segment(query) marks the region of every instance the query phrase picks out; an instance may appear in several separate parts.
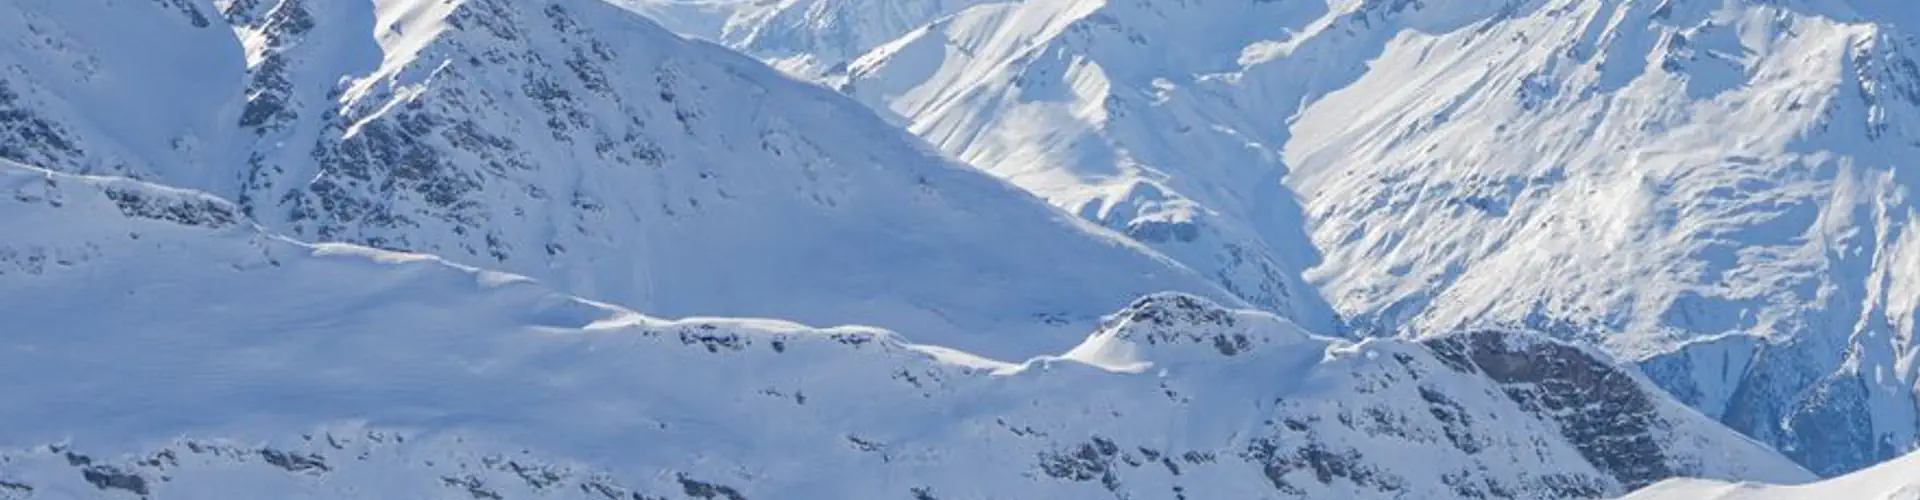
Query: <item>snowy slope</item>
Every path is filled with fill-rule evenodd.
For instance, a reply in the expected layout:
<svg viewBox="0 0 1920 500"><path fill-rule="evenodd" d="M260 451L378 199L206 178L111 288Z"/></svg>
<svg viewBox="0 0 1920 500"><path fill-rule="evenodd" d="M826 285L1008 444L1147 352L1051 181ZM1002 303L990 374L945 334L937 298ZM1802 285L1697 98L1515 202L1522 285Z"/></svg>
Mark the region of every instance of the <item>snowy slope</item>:
<svg viewBox="0 0 1920 500"><path fill-rule="evenodd" d="M793 75L809 79L829 77L843 73L851 60L927 23L975 5L1017 3L1008 0L608 0L652 17L671 29L687 35L712 40L758 58Z"/></svg>
<svg viewBox="0 0 1920 500"><path fill-rule="evenodd" d="M1716 481L1692 479L1677 479L1663 482L1628 495L1622 500L1781 500L1814 499L1909 500L1920 499L1920 454L1912 454L1861 471L1815 483L1791 486L1777 486L1746 483L1732 484Z"/></svg>
<svg viewBox="0 0 1920 500"><path fill-rule="evenodd" d="M626 8L654 20L662 26L682 35L719 43L724 41L722 35L726 32L730 21L742 12L759 4L746 0L606 0L610 3Z"/></svg>
<svg viewBox="0 0 1920 500"><path fill-rule="evenodd" d="M1268 313L1228 310L1190 295L1152 295L1107 318L1081 345L1062 355L1006 364L863 327L818 329L769 320L695 319L669 322L557 293L525 278L453 265L438 258L335 244L312 246L266 234L243 218L239 207L206 195L115 178L73 176L0 163L0 252L0 303L29 305L0 316L0 379L35 381L13 386L0 407L0 498L894 498L1586 498L1615 494L1674 475L1796 483L1811 477L1784 458L1690 411L1604 359L1568 345L1489 331L1416 342L1383 339L1356 344L1310 335Z"/></svg>
<svg viewBox="0 0 1920 500"><path fill-rule="evenodd" d="M1334 314L1300 274L1318 259L1301 227L1301 206L1281 187L1278 145L1231 127L1259 123L1243 113L1270 114L1261 107L1206 109L1206 105L1169 97L1179 84L1199 77L1197 66L1231 61L1239 50L1216 42L1211 37L1236 37L1241 24L1265 26L1273 13L1302 9L1292 2L1132 2L1110 5L1095 0L985 5L969 9L876 49L853 64L841 90L906 118L909 128L963 161L1007 179L1080 216L1130 236L1188 265L1253 303L1280 312L1322 331L1335 330ZM1150 42L1146 30L1173 32Z"/></svg>
<svg viewBox="0 0 1920 500"><path fill-rule="evenodd" d="M852 64L843 90L880 109L893 111L939 148L1098 223L1130 234L1258 303L1271 302L1249 290L1302 275L1356 332L1415 336L1488 323L1545 331L1638 361L1684 400L1828 474L1853 469L1917 446L1915 317L1920 311L1920 229L1915 226L1913 147L1920 142L1920 66L1913 61L1920 13L1904 3L1863 0L1530 0L1255 2L1216 0L1133 2L1079 0L976 7L885 44Z"/></svg>
<svg viewBox="0 0 1920 500"><path fill-rule="evenodd" d="M1068 348L1099 316L1144 293L1176 289L1231 299L1192 271L1046 205L1015 188L944 159L856 103L713 45L686 41L631 13L596 0L326 1L223 1L224 18L198 1L86 1L0 4L1 66L0 108L11 118L0 132L0 155L71 172L121 173L207 191L237 202L254 220L298 238L432 253L452 260L532 276L572 293L671 317L706 315L772 317L831 324L874 324L997 355L1022 356Z"/></svg>

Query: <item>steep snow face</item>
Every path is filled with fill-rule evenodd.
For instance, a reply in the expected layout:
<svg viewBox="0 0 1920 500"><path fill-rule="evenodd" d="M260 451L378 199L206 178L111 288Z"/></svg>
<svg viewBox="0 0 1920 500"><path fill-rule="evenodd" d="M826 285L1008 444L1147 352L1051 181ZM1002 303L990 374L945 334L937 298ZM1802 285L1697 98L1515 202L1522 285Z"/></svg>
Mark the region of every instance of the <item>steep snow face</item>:
<svg viewBox="0 0 1920 500"><path fill-rule="evenodd" d="M1908 152L1916 145L1920 75L1910 57L1916 49L1895 19L1862 18L1839 2L1673 2L1581 2L1499 14L1511 19L1443 33L1400 32L1371 63L1374 69L1300 112L1285 155L1296 170L1292 183L1311 205L1311 226L1327 259L1313 274L1344 311L1374 311L1377 323L1422 330L1490 319L1552 331L1658 364L1662 384L1737 428L1776 444L1820 473L1844 473L1916 446L1914 340L1920 268L1913 188L1920 183ZM1407 22L1448 17L1449 12L1413 10Z"/></svg>
<svg viewBox="0 0 1920 500"><path fill-rule="evenodd" d="M883 46L852 64L843 90L904 119L934 145L1091 220L1132 235L1262 305L1283 304L1258 289L1290 290L1290 276L1303 275L1355 332L1417 336L1485 323L1541 330L1646 363L1660 383L1708 413L1777 445L1826 474L1850 470L1916 445L1914 316L1920 309L1920 230L1914 226L1916 171L1907 159L1920 138L1920 66L1913 62L1916 11L1893 3L1832 0L1530 0L1263 2L1193 0L1182 2L1038 2L973 8Z"/></svg>
<svg viewBox="0 0 1920 500"><path fill-rule="evenodd" d="M1019 357L1066 349L1104 313L1143 293L1182 289L1231 300L1203 277L1122 238L1087 224L991 177L949 162L858 104L718 47L684 40L628 12L597 1L225 1L219 11L195 2L119 5L90 1L8 4L8 21L33 24L7 35L53 41L7 45L0 58L17 68L0 81L0 106L13 111L0 150L63 171L124 173L204 190L235 200L248 216L297 238L432 253L460 262L530 275L563 290L668 316L759 316L832 324L861 323L915 331L925 338L1000 356ZM155 22L153 34L121 39L111 35L135 19ZM211 83L203 89L168 79L185 69ZM223 14L234 29L200 28L195 19Z"/></svg>
<svg viewBox="0 0 1920 500"><path fill-rule="evenodd" d="M1867 469L1843 476L1809 484L1790 486L1776 486L1747 483L1733 484L1717 481L1693 479L1677 479L1663 482L1628 495L1622 500L1786 500L1820 498L1836 498L1890 500L1909 500L1920 499L1920 454L1912 454Z"/></svg>
<svg viewBox="0 0 1920 500"><path fill-rule="evenodd" d="M1247 300L1325 332L1337 329L1334 313L1300 274L1318 259L1301 225L1301 207L1281 184L1280 143L1250 132L1260 126L1278 126L1285 117L1260 108L1236 108L1212 99L1173 98L1196 79L1227 68L1239 50L1226 44L1260 30L1283 30L1281 21L1304 9L1299 2L1124 2L1069 1L984 5L963 11L879 48L852 64L841 90L906 118L909 128L958 158L1009 180L1086 219L1128 235L1184 263Z"/></svg>
<svg viewBox="0 0 1920 500"><path fill-rule="evenodd" d="M233 205L206 195L113 178L83 177L0 164L0 230L15 236L0 242L0 302L33 306L1 315L0 379L37 381L9 389L0 412L0 498L369 498L462 496L485 498L1145 498L1589 498L1615 494L1673 475L1786 482L1811 479L1788 460L1687 410L1605 359L1566 345L1489 331L1426 341L1377 340L1356 344L1313 336L1268 313L1229 310L1194 296L1152 295L1113 315L1073 353L1014 364L906 341L891 332L859 327L819 329L767 320L655 320L621 308L572 298L521 277L457 266L436 258L336 244L312 246L264 234ZM1124 368L1106 355L1127 344Z"/></svg>
<svg viewBox="0 0 1920 500"><path fill-rule="evenodd" d="M849 62L864 53L935 20L975 5L1017 3L1010 0L716 0L693 2L681 0L609 0L660 20L665 26L687 35L713 40L759 58L780 69L803 78L822 78L844 73Z"/></svg>

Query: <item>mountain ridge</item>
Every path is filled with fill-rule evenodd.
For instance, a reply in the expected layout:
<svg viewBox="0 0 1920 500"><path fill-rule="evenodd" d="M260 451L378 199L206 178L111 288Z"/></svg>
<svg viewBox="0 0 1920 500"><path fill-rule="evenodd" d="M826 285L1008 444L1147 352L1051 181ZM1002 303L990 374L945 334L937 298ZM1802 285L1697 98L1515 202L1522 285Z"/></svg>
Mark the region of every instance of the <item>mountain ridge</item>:
<svg viewBox="0 0 1920 500"><path fill-rule="evenodd" d="M1358 1L1254 3L1194 1L1173 3L1039 2L977 7L930 25L864 56L850 67L842 90L877 108L890 110L941 149L1204 272L1262 260L1280 282L1300 281L1297 296L1322 297L1351 334L1417 336L1477 327L1524 328L1598 346L1644 366L1667 388L1736 428L1780 447L1826 475L1854 469L1916 447L1914 347L1915 288L1913 176L1902 154L1915 142L1913 14L1883 3L1816 0L1711 2L1690 0ZM1214 278L1258 305L1258 301L1228 273Z"/></svg>
<svg viewBox="0 0 1920 500"><path fill-rule="evenodd" d="M1920 296L1920 236L1904 149L1920 146L1920 72L1910 13L1843 0L1608 0L1237 2L889 2L885 19L848 18L864 0L789 0L748 19L801 75L878 44L815 85L594 0L226 0L83 1L0 4L0 231L0 302L33 305L1 318L0 377L37 380L1 404L0 498L132 496L759 498L767 496L1533 498L1609 498L1676 477L1791 484L1862 468L1920 444L1913 337Z"/></svg>
<svg viewBox="0 0 1920 500"><path fill-rule="evenodd" d="M0 299L35 298L36 309L0 317L11 347L0 351L0 376L43 380L0 401L0 450L0 494L38 498L259 496L383 498L398 494L584 498L733 498L926 494L938 497L1335 495L1344 497L1597 498L1674 475L1792 482L1812 476L1769 449L1708 421L1602 357L1558 352L1575 347L1521 334L1481 332L1423 342L1378 339L1357 343L1313 335L1270 313L1228 309L1190 294L1151 295L1108 317L1088 345L1130 341L1146 366L1118 369L1073 352L1014 362L997 361L866 327L816 328L771 320L664 320L566 295L525 277L459 266L438 258L338 244L310 245L272 235L239 217L234 206L197 193L114 178L80 177L0 163L0 228L66 226L0 245ZM1405 461L1409 449L1447 460Z"/></svg>

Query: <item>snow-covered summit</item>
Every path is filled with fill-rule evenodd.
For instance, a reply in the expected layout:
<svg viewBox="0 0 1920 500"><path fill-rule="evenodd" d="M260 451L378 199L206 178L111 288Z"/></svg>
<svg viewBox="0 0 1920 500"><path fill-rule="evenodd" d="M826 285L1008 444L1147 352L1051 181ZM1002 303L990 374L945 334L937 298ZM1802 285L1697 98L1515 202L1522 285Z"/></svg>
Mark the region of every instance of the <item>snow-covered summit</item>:
<svg viewBox="0 0 1920 500"><path fill-rule="evenodd" d="M1065 349L1103 314L1142 294L1176 289L1232 300L1203 277L1146 249L1067 215L991 177L952 163L858 104L715 45L682 39L633 13L595 0L304 1L152 2L83 1L0 5L0 67L0 106L12 119L0 131L0 155L67 172L121 173L232 198L252 219L294 237L435 254L458 262L531 276L573 293L662 315L776 317L823 324L862 323L894 328L995 355L1017 357Z"/></svg>
<svg viewBox="0 0 1920 500"><path fill-rule="evenodd" d="M1120 371L1140 371L1188 363L1219 363L1233 357L1292 344L1321 342L1283 319L1266 312L1227 309L1204 299L1185 294L1163 293L1143 297L1116 314L1109 316L1087 340L1065 354L1065 358Z"/></svg>

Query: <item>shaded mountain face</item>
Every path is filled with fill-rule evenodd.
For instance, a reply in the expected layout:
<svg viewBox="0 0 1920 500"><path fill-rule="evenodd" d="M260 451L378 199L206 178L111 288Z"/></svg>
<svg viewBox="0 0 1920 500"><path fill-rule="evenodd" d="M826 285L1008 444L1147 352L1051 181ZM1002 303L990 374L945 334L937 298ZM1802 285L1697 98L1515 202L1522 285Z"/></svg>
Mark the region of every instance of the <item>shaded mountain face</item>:
<svg viewBox="0 0 1920 500"><path fill-rule="evenodd" d="M1312 323L1315 316L1299 297L1322 298L1353 333L1416 337L1487 324L1541 331L1642 363L1654 380L1704 412L1781 449L1823 474L1855 469L1920 445L1913 358L1920 287L1920 231L1915 225L1913 149L1920 143L1920 66L1913 63L1916 10L1887 2L1832 0L1527 0L1256 2L1217 0L1114 2L1089 0L977 6L930 24L859 58L849 69L841 90L901 119L944 151L1179 260L1249 301Z"/></svg>
<svg viewBox="0 0 1920 500"><path fill-rule="evenodd" d="M1484 331L1422 341L1378 340L1354 343L1310 335L1270 313L1228 309L1189 294L1153 294L1108 317L1077 348L1011 364L865 327L814 328L768 320L665 321L559 293L526 278L454 265L438 258L338 244L310 245L272 235L245 219L239 206L204 194L111 177L84 177L0 164L0 230L20 236L0 242L0 301L35 305L0 317L9 345L0 351L0 379L36 381L0 397L0 498L355 498L430 497L525 498L1147 498L1599 498L1675 475L1786 482L1812 477L1783 457L1691 411L1597 353L1533 336Z"/></svg>
<svg viewBox="0 0 1920 500"><path fill-rule="evenodd" d="M715 46L683 40L626 11L592 0L334 1L295 0L169 1L35 3L0 6L7 42L0 46L0 155L62 171L126 175L206 191L231 200L253 220L297 238L432 253L463 263L534 276L563 290L668 316L758 316L831 324L860 323L910 330L969 349L1015 357L1065 349L1101 315L1146 292L1186 290L1232 300L1203 277L1126 240L1086 224L986 175L953 164L856 103Z"/></svg>

